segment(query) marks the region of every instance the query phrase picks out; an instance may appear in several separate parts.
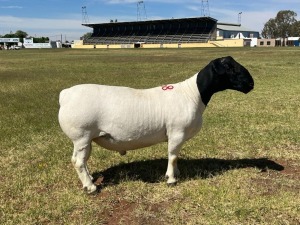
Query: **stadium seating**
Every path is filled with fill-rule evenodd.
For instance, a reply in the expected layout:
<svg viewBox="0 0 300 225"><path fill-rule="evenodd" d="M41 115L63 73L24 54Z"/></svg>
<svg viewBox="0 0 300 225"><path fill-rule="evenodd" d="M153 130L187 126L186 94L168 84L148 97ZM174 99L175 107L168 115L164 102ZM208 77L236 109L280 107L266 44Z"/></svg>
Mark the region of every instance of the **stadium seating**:
<svg viewBox="0 0 300 225"><path fill-rule="evenodd" d="M217 21L215 19L208 17L201 17L197 18L189 18L165 20L146 21L114 23L94 24L83 24L93 28L93 33L91 37L84 40L84 45L99 45L122 44L148 43L151 44L186 43L205 43L212 39L216 29L216 25Z"/></svg>

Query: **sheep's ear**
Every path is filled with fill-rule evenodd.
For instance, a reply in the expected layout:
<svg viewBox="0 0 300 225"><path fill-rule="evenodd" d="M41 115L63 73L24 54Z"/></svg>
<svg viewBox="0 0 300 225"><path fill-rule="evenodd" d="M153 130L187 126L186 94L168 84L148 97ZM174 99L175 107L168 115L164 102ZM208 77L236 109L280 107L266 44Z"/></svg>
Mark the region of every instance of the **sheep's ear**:
<svg viewBox="0 0 300 225"><path fill-rule="evenodd" d="M215 70L218 74L224 74L225 72L227 73L232 72L232 67L234 62L235 62L233 58L231 56L227 56L227 57L220 58L215 60L214 62L214 66Z"/></svg>
<svg viewBox="0 0 300 225"><path fill-rule="evenodd" d="M231 63L235 60L230 56L226 56L228 57L224 57L220 59L222 64L225 66L229 66L227 65Z"/></svg>
<svg viewBox="0 0 300 225"><path fill-rule="evenodd" d="M228 67L227 63L225 63L225 58L219 58L212 61L212 67L214 71L218 74L223 74L227 71L225 70L229 68Z"/></svg>

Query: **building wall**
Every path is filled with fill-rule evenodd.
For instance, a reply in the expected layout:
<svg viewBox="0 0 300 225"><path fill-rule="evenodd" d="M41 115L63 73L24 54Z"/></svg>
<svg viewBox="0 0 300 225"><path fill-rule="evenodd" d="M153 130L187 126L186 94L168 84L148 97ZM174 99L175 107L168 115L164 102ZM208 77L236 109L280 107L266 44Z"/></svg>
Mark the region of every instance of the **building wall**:
<svg viewBox="0 0 300 225"><path fill-rule="evenodd" d="M276 43L276 40L274 39L258 39L257 42L257 47L275 47Z"/></svg>
<svg viewBox="0 0 300 225"><path fill-rule="evenodd" d="M207 43L185 43L179 44L181 43L171 44L147 44L141 43L139 47L142 48L187 48L208 47L243 47L244 45L244 39L227 39L225 40L214 41L210 41ZM138 47L133 44L127 44L107 45L84 45L82 41L75 41L73 45L72 44L72 48L77 48L94 49L94 48L98 49L102 49L129 48L133 48Z"/></svg>
<svg viewBox="0 0 300 225"><path fill-rule="evenodd" d="M247 38L259 38L259 32L249 31L231 31L223 30L219 30L217 31L218 37L216 38L221 39L234 38L240 34L238 33L242 33L243 36Z"/></svg>
<svg viewBox="0 0 300 225"><path fill-rule="evenodd" d="M209 43L213 44L217 47L243 47L244 45L244 39L227 39L223 40L211 41Z"/></svg>

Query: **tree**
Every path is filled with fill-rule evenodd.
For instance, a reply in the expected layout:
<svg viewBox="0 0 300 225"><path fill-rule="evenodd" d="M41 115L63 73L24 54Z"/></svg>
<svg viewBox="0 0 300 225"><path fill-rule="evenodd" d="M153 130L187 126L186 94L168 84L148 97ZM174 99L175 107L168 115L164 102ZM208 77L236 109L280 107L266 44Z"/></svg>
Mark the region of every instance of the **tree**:
<svg viewBox="0 0 300 225"><path fill-rule="evenodd" d="M82 38L85 40L91 37L92 36L92 32L87 32L89 33L84 34Z"/></svg>
<svg viewBox="0 0 300 225"><path fill-rule="evenodd" d="M33 37L33 42L36 43L49 43L49 38L47 37L41 37L37 38Z"/></svg>
<svg viewBox="0 0 300 225"><path fill-rule="evenodd" d="M283 38L283 40L286 38L290 36L295 36L297 29L295 28L299 27L299 24L297 20L296 21L297 14L296 12L289 10L283 10L278 12L275 18L271 18L267 23L266 22L262 31L262 36L265 38Z"/></svg>
<svg viewBox="0 0 300 225"><path fill-rule="evenodd" d="M23 38L26 38L28 35L26 32L19 30L14 33L12 31L8 34L3 35L4 38L20 38L20 41L23 42Z"/></svg>
<svg viewBox="0 0 300 225"><path fill-rule="evenodd" d="M292 30L293 36L299 37L300 35L300 21L298 21L294 23L292 27Z"/></svg>
<svg viewBox="0 0 300 225"><path fill-rule="evenodd" d="M7 34L6 34L2 37L7 38L15 38L16 37L15 34L11 33Z"/></svg>
<svg viewBox="0 0 300 225"><path fill-rule="evenodd" d="M15 32L15 36L21 39L22 41L24 37L25 38L29 35L25 32L20 30L18 30Z"/></svg>
<svg viewBox="0 0 300 225"><path fill-rule="evenodd" d="M280 37L283 38L285 38L289 36L293 36L292 31L292 27L295 22L297 22L296 18L295 18L297 15L298 14L293 11L288 10L284 11L279 11L275 19L277 23L278 28Z"/></svg>
<svg viewBox="0 0 300 225"><path fill-rule="evenodd" d="M265 38L275 38L279 35L277 25L275 19L271 18L273 19L270 19L267 23L266 22L262 31L262 36Z"/></svg>

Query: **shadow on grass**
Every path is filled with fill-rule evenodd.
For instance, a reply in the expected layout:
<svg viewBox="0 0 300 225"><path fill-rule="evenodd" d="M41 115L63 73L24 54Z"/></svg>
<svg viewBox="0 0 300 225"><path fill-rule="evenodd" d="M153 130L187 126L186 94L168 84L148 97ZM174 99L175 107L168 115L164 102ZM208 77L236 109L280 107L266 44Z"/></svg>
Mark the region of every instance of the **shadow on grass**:
<svg viewBox="0 0 300 225"><path fill-rule="evenodd" d="M204 179L220 175L229 170L248 168L256 168L261 170L261 172L265 172L268 170L273 170L280 171L284 169L284 167L277 163L266 158L252 159L234 159L236 160L224 159L206 158L204 159L180 159L178 162L178 166L181 173L179 181L182 181L190 179ZM94 173L93 176L96 180L100 177L104 178L103 186L114 185L127 180L140 180L149 183L157 183L165 180L164 176L167 166L167 159L153 159L155 160L138 161L125 164L116 165L105 170Z"/></svg>

